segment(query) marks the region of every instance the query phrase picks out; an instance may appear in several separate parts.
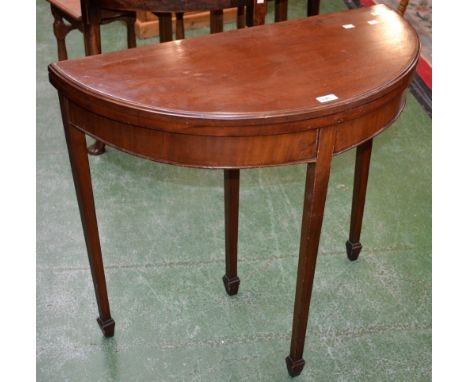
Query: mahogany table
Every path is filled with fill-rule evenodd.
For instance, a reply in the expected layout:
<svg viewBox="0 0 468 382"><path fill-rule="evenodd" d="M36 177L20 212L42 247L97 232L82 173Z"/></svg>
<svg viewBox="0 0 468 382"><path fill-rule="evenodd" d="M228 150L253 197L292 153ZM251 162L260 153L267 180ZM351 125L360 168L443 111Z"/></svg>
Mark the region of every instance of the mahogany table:
<svg viewBox="0 0 468 382"><path fill-rule="evenodd" d="M87 134L125 152L159 162L202 168L224 169L226 241L226 273L223 279L227 294L237 294L240 280L237 275L237 248L239 189L239 169L300 163L307 163L305 192L290 354L285 360L291 376L299 375L304 366L303 353L313 281L332 157L357 146L356 168L349 240L346 244L349 259L355 260L361 248L360 235L373 137L391 125L404 107L404 93L412 77L419 55L419 41L413 27L384 5L371 7L240 30L56 63L49 66L50 81L58 90L67 144L99 311L98 322L105 336L113 336L115 323L110 314L85 138Z"/></svg>

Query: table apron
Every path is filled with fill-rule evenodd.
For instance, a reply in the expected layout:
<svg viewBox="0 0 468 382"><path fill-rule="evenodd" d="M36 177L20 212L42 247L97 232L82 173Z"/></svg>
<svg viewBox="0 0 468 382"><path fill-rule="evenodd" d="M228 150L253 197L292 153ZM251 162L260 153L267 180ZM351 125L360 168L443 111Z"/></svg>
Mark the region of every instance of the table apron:
<svg viewBox="0 0 468 382"><path fill-rule="evenodd" d="M336 134L334 150L335 155L352 148L377 135L392 125L392 124L400 115L405 105L405 96L402 92L400 95L391 99L386 103L368 113L360 118L350 120L338 125Z"/></svg>
<svg viewBox="0 0 468 382"><path fill-rule="evenodd" d="M313 162L316 160L318 142L321 130L336 127L336 135L333 152L338 153L353 147L383 131L400 113L404 105L404 94L388 99L388 101L355 119L338 121L331 125L313 129L292 132L288 130L288 123L284 123L286 134L276 134L237 136L199 135L160 130L120 122L95 113L69 101L69 116L71 125L91 136L119 150L154 161L192 167L209 168L249 168Z"/></svg>
<svg viewBox="0 0 468 382"><path fill-rule="evenodd" d="M217 136L181 134L153 129L122 123L90 112L70 102L69 112L71 125L81 130L87 134L109 145L125 152L159 162L192 167L209 168L245 168L269 166L297 163L312 162L316 155L317 137L317 130L308 130L299 132L284 134L249 136Z"/></svg>

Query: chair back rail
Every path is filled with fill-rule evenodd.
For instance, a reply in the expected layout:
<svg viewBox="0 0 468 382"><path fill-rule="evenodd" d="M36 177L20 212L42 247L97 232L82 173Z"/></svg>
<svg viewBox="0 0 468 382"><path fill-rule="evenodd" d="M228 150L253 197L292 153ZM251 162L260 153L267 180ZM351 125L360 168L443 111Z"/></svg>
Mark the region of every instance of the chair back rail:
<svg viewBox="0 0 468 382"><path fill-rule="evenodd" d="M99 29L101 10L137 11L142 10L152 12L159 17L160 42L165 42L173 40L172 14L176 14L176 39L183 39L185 36L183 16L185 12L200 11L210 11L210 33L218 33L223 31L223 9L237 7L237 28L242 28L247 25L250 26L264 24L266 11L266 1L257 3L257 0L82 0L82 13L85 26L85 39L86 49L92 54L97 54L101 52Z"/></svg>
<svg viewBox="0 0 468 382"><path fill-rule="evenodd" d="M246 6L249 0L142 0L96 0L95 3L102 8L118 10L144 10L154 12L173 12L171 13L196 11L217 10L242 6Z"/></svg>

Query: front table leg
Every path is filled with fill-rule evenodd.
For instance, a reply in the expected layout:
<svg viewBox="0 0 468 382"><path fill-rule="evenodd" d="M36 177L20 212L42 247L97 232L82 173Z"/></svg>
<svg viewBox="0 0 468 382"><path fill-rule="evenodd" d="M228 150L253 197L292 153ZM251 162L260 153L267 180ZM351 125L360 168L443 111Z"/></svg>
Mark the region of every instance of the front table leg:
<svg viewBox="0 0 468 382"><path fill-rule="evenodd" d="M314 276L325 204L334 145L335 131L332 127L320 130L319 144L316 163L308 163L307 169L302 225L295 300L290 355L286 358L286 362L289 374L294 377L300 374L304 366L303 352Z"/></svg>
<svg viewBox="0 0 468 382"><path fill-rule="evenodd" d="M226 272L223 278L223 281L227 294L231 296L237 294L240 282L240 280L237 274L237 254L238 232L239 206L239 177L240 173L239 169L234 169L230 170L224 170L224 190L225 212L225 242Z"/></svg>
<svg viewBox="0 0 468 382"><path fill-rule="evenodd" d="M61 98L60 100L66 140L80 213L85 239L95 292L99 313L98 323L105 337L112 337L114 333L115 322L111 317L101 250L94 202L90 171L87 153L85 134L73 126L69 123L68 100Z"/></svg>
<svg viewBox="0 0 468 382"><path fill-rule="evenodd" d="M346 243L346 249L349 260L353 261L357 259L362 248L360 241L360 237L363 218L366 194L373 140L371 139L357 146L356 155L353 196L349 239Z"/></svg>

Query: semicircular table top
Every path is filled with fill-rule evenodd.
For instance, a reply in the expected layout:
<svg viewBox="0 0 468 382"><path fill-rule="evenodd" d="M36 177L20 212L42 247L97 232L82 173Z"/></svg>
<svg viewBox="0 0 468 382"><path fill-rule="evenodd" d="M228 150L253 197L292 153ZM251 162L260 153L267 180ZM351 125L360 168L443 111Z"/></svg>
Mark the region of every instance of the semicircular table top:
<svg viewBox="0 0 468 382"><path fill-rule="evenodd" d="M393 89L414 67L419 55L419 40L413 28L393 11L383 5L239 30L187 40L177 41L55 63L49 67L52 84L59 88L73 87L86 94L88 102L99 101L145 114L187 119L234 121L256 119L268 123L277 118L307 119L315 116L334 113L342 108L352 108L368 102ZM330 102L320 102L321 97L332 94L337 98Z"/></svg>

